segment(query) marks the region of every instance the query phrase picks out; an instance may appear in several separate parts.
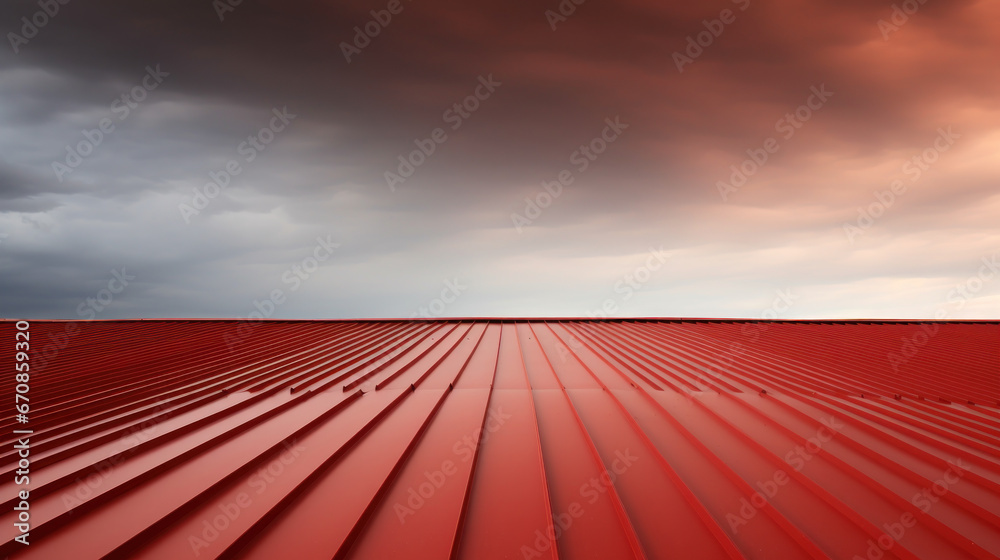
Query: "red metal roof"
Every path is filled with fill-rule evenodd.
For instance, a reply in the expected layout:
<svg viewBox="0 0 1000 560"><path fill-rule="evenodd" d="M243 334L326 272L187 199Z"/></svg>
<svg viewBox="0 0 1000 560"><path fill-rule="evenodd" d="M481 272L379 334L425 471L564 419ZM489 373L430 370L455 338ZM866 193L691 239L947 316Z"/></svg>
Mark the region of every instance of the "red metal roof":
<svg viewBox="0 0 1000 560"><path fill-rule="evenodd" d="M774 322L703 320L632 320L270 321L246 325L231 321L171 321L31 322L30 422L5 415L0 492L5 537L0 556L53 559L120 558L463 558L1000 558L1000 322ZM2 322L5 403L14 407L15 323ZM30 428L30 484L14 483L19 459L13 430ZM30 490L30 546L15 543L19 489Z"/></svg>

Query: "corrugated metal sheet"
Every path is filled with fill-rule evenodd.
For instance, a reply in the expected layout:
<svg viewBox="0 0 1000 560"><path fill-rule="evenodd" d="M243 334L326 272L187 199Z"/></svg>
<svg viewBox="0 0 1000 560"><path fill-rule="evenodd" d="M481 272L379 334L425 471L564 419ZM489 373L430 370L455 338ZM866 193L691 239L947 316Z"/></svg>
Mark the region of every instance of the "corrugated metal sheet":
<svg viewBox="0 0 1000 560"><path fill-rule="evenodd" d="M979 323L514 320L265 322L248 326L231 321L178 321L32 322L29 424L5 415L0 492L5 539L0 554L20 558L463 558L1000 558L1000 323ZM30 546L15 543L17 450L12 430L30 427ZM14 323L2 325L4 369L14 370ZM14 377L4 375L4 399L13 408Z"/></svg>

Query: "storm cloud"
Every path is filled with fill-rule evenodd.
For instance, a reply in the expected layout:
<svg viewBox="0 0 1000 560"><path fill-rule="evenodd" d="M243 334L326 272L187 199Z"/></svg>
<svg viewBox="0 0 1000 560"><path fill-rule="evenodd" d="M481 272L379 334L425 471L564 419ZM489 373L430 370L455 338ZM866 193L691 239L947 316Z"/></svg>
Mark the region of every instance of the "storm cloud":
<svg viewBox="0 0 1000 560"><path fill-rule="evenodd" d="M243 317L264 307L272 317L547 316L843 317L900 318L997 318L1000 307L1000 172L999 5L988 1L878 3L790 0L726 0L694 5L677 2L483 2L384 0L333 2L226 0L149 1L13 0L0 5L0 270L0 314L8 318ZM135 278L113 293L107 284L122 271Z"/></svg>

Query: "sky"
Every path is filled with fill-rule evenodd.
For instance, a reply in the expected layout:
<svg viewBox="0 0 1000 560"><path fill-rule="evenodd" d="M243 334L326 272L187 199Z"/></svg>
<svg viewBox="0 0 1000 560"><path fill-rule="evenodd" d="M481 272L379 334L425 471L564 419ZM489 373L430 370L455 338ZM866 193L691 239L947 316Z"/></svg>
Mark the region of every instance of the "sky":
<svg viewBox="0 0 1000 560"><path fill-rule="evenodd" d="M248 0L151 1L8 0L0 8L0 316L43 319L194 317L278 318L491 317L1000 318L1000 32L1000 3L990 1L718 0L704 3L594 0L492 1L379 0L324 2Z"/></svg>

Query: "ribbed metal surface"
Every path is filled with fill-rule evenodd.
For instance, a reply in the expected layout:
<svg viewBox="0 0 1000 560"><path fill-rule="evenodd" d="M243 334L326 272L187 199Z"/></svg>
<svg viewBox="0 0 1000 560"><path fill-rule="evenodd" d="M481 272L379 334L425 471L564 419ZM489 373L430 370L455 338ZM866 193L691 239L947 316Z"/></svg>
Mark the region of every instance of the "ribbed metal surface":
<svg viewBox="0 0 1000 560"><path fill-rule="evenodd" d="M669 321L276 321L243 328L233 320L77 322L75 335L61 322L32 322L30 546L15 543L16 454L12 430L24 427L5 414L0 484L4 537L0 557L60 559L113 558L465 558L1000 558L1000 323L965 323ZM14 323L2 323L4 368L13 373ZM4 375L4 398L13 411L14 379Z"/></svg>

